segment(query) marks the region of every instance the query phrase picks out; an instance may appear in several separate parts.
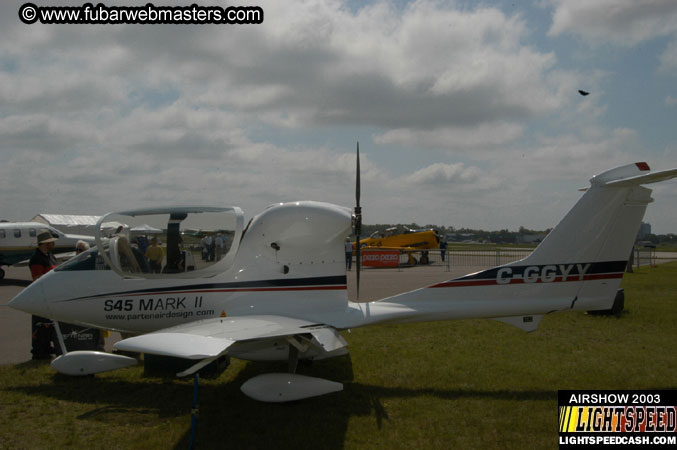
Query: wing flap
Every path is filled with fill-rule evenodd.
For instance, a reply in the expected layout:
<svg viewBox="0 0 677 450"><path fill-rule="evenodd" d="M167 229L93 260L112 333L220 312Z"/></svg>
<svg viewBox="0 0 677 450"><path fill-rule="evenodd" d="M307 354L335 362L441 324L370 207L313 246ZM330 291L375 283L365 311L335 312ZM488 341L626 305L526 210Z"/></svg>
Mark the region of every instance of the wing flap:
<svg viewBox="0 0 677 450"><path fill-rule="evenodd" d="M118 341L114 346L118 350L146 353L198 360L217 357L225 352L234 342L300 334L311 334L321 347L328 351L343 347L347 344L335 329L303 320L279 316L242 316L217 318L193 322Z"/></svg>
<svg viewBox="0 0 677 450"><path fill-rule="evenodd" d="M347 346L347 343L337 330L333 328L324 327L316 330L312 330L311 333L314 339L327 353Z"/></svg>

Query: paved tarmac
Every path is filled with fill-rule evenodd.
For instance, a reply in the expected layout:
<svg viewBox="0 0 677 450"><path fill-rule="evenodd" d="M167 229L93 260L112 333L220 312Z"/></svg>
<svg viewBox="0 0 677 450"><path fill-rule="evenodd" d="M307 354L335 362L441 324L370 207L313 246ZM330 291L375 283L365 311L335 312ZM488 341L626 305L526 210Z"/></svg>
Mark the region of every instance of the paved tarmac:
<svg viewBox="0 0 677 450"><path fill-rule="evenodd" d="M29 283L31 279L29 267L2 267L6 272L5 278L0 281L0 364L19 363L31 359L30 351L31 315L12 309L5 305Z"/></svg>

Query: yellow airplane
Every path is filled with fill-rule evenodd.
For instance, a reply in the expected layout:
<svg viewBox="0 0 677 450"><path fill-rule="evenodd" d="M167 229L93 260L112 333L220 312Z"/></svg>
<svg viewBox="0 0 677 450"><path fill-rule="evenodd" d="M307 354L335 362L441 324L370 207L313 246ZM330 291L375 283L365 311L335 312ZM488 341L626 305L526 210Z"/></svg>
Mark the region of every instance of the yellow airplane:
<svg viewBox="0 0 677 450"><path fill-rule="evenodd" d="M440 240L438 232L432 229L428 230L419 231L408 229L401 231L396 227L387 228L384 232L378 231L374 232L370 237L360 240L360 248L392 248L412 250L429 249L438 249ZM355 250L355 243L353 243L353 250Z"/></svg>

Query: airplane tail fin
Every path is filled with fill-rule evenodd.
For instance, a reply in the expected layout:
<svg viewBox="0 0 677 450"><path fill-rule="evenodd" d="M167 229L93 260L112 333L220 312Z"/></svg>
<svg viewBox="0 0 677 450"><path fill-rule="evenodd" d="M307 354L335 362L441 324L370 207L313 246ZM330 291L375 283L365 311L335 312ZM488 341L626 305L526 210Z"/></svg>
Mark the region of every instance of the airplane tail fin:
<svg viewBox="0 0 677 450"><path fill-rule="evenodd" d="M558 271L569 270L576 272L581 281L591 281L582 283L570 308L582 310L610 308L613 302L634 245L635 239L648 204L652 202L651 190L642 185L677 177L677 169L651 173L648 164L642 162L619 167L605 172L592 178L590 187L583 189L585 193L571 210L528 257L514 264L531 267L541 267L556 263Z"/></svg>
<svg viewBox="0 0 677 450"><path fill-rule="evenodd" d="M366 307L356 304L352 306L362 311L361 324L384 322L412 322L461 318L497 318L515 324L533 316L566 309L583 310L609 309L612 305L647 206L653 200L650 195L652 191L642 185L677 177L677 169L651 173L647 163L636 163L607 171L592 178L590 187L570 211L529 256L521 260L371 303ZM533 328L538 322L531 320L528 325Z"/></svg>
<svg viewBox="0 0 677 450"><path fill-rule="evenodd" d="M635 163L610 170L594 177L590 181L591 185L578 202L523 263L536 264L546 264L558 261L563 263L624 261L628 260L638 230L648 204L654 200L650 196L652 191L640 185L677 177L677 169L651 173L647 163Z"/></svg>

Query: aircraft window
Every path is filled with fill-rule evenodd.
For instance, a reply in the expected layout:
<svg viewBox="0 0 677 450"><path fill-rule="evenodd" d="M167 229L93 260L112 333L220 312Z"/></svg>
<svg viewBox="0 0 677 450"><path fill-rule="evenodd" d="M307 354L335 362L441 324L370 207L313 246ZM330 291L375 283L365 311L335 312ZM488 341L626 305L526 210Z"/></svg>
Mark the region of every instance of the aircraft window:
<svg viewBox="0 0 677 450"><path fill-rule="evenodd" d="M79 271L102 270L109 270L109 268L104 265L97 249L95 247L75 256L62 264L55 269L57 271ZM101 260L102 264L98 264L98 260Z"/></svg>
<svg viewBox="0 0 677 450"><path fill-rule="evenodd" d="M238 246L242 232L242 214L239 208L208 208L215 211L185 211L190 207L164 210L154 210L130 214L109 214L100 222L99 237L102 248L101 255L113 270L124 276L155 278L168 277L193 278L211 276L226 270L231 264ZM120 230L112 233L108 230Z"/></svg>
<svg viewBox="0 0 677 450"><path fill-rule="evenodd" d="M14 237L16 238L20 238L21 236L21 229L14 229Z"/></svg>
<svg viewBox="0 0 677 450"><path fill-rule="evenodd" d="M36 237L36 229L32 228L30 228L29 231L29 236L32 237Z"/></svg>
<svg viewBox="0 0 677 450"><path fill-rule="evenodd" d="M4 230L0 230L0 238L3 238L3 240L6 236L5 230L3 229Z"/></svg>

